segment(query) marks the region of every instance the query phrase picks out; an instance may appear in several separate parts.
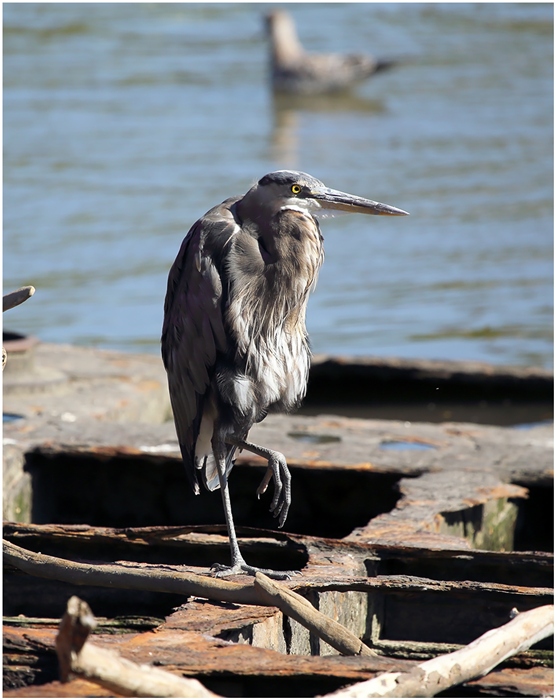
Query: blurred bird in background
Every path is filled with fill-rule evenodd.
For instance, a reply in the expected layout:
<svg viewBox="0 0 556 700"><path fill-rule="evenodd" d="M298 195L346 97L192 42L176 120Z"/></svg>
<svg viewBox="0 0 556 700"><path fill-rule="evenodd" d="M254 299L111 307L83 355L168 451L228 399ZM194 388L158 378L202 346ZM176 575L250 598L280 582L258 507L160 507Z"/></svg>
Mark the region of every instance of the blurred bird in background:
<svg viewBox="0 0 556 700"><path fill-rule="evenodd" d="M394 60L380 60L364 53L344 54L335 53L325 54L314 54L306 52L299 41L293 19L290 14L282 10L277 10L267 14L265 18L267 33L270 41L271 77L273 90L277 93L296 95L322 95L348 91L359 83L377 72L396 65L400 61Z"/></svg>
<svg viewBox="0 0 556 700"><path fill-rule="evenodd" d="M229 198L199 219L190 230L169 273L161 343L177 434L186 472L196 495L200 492L199 481L210 491L220 488L231 549L231 566L215 565L216 575L247 573L253 575L260 569L246 564L240 552L233 521L228 482L237 450L247 450L266 459L269 467L256 494L263 495L272 479L275 488L270 510L283 527L291 502L290 473L283 453L247 442L249 430L270 412L287 412L298 406L305 395L310 362L310 352L305 320L308 297L315 284L324 257L323 242L317 218L320 212L336 211L381 215L406 215L403 210L325 187L323 183L305 173L283 170L264 175L243 197ZM263 569L264 574L285 579L289 573Z"/></svg>

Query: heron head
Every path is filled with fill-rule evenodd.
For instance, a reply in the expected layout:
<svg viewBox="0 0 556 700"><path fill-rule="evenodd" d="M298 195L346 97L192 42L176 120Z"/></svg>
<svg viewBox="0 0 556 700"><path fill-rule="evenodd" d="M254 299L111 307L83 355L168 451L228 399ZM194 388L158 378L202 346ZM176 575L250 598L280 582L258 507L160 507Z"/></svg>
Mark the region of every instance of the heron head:
<svg viewBox="0 0 556 700"><path fill-rule="evenodd" d="M245 195L244 200L251 218L256 221L259 213L274 214L282 210L296 209L315 216L338 211L377 215L408 215L406 211L368 199L329 188L317 179L305 173L287 170L279 170L266 175Z"/></svg>

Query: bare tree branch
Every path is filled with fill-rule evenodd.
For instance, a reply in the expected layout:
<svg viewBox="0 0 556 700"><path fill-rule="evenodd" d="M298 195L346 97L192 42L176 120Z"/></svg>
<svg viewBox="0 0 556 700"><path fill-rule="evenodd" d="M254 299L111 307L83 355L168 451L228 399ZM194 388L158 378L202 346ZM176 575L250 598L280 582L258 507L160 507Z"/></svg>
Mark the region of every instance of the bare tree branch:
<svg viewBox="0 0 556 700"><path fill-rule="evenodd" d="M86 564L28 551L3 539L3 554L5 562L33 576L68 582L74 584L136 590L146 590L195 596L220 601L260 605L267 605L251 583L245 584L231 582L207 576L201 576L187 572L175 572L153 567L91 564Z"/></svg>
<svg viewBox="0 0 556 700"><path fill-rule="evenodd" d="M362 682L340 690L324 697L345 698L397 697L433 697L443 690L484 675L507 658L527 649L534 644L554 633L554 605L547 605L519 614L507 624L487 632L468 645L456 651L416 665L412 671L403 673L383 673L370 680Z"/></svg>

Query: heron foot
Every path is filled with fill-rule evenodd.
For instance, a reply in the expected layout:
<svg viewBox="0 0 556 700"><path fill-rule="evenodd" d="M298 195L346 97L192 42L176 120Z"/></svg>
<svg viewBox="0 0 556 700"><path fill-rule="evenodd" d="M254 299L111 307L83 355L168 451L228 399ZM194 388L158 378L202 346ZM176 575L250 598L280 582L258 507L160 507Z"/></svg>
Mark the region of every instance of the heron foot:
<svg viewBox="0 0 556 700"><path fill-rule="evenodd" d="M231 566L216 563L212 565L210 570L212 575L217 578L221 578L232 575L245 574L253 576L258 572L262 573L271 578L277 580L289 580L291 577L301 573L298 571L280 571L250 566L244 560Z"/></svg>
<svg viewBox="0 0 556 700"><path fill-rule="evenodd" d="M268 467L261 483L257 489L257 496L260 497L266 491L271 480L274 480L274 495L269 509L273 516L279 519L277 527L282 528L285 523L291 503L291 476L284 455L279 452L268 450Z"/></svg>
<svg viewBox="0 0 556 700"><path fill-rule="evenodd" d="M291 503L291 477L285 456L281 453L231 436L227 442L241 450L245 449L266 459L268 464L267 470L256 492L258 497L265 493L272 479L274 483L274 493L270 507L270 511L278 520L278 527L282 528L285 523Z"/></svg>

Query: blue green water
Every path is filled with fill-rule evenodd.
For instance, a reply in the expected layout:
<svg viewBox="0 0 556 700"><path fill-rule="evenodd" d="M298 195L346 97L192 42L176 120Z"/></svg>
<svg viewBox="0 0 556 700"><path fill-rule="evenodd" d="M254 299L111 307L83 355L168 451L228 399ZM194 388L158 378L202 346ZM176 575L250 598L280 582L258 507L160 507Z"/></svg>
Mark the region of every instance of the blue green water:
<svg viewBox="0 0 556 700"><path fill-rule="evenodd" d="M190 225L211 206L245 190L265 173L283 167L305 170L331 186L409 210L410 218L346 216L322 221L327 258L309 307L308 326L315 352L470 360L551 367L553 347L553 9L551 4L288 4L307 50L368 51L382 57L405 55L409 62L360 86L352 97L279 105L273 102L266 75L267 50L261 17L269 6L251 4L4 4L4 290L32 283L38 291L31 300L4 315L6 327L47 340L157 353L167 272Z"/></svg>

